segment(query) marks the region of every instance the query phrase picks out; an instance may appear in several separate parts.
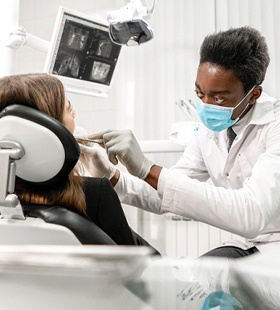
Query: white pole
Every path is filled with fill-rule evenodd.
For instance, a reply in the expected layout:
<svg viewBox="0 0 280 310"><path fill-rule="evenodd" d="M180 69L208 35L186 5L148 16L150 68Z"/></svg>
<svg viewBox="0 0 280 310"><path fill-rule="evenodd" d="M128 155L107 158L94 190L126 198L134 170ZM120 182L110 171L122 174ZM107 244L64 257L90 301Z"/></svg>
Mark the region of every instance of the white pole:
<svg viewBox="0 0 280 310"><path fill-rule="evenodd" d="M5 46L9 39L9 34L14 28L18 27L19 15L19 0L11 0L7 1L0 1L0 36L1 40L0 47L0 76L10 75L15 73L16 67L16 50L12 48Z"/></svg>

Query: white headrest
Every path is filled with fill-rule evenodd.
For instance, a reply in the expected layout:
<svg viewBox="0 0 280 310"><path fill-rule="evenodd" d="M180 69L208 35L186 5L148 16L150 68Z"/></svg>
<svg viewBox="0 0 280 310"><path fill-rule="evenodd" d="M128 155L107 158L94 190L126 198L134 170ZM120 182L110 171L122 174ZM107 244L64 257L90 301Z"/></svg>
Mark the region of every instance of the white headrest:
<svg viewBox="0 0 280 310"><path fill-rule="evenodd" d="M33 122L21 118L16 116L8 116L0 119L0 140L9 140L19 142L24 149L25 154L21 159L16 162L16 175L25 180L32 182L43 182L49 180L59 173L65 161L65 155L64 148L61 142L53 132L46 128Z"/></svg>
<svg viewBox="0 0 280 310"><path fill-rule="evenodd" d="M20 178L26 181L36 183L36 185L47 185L59 182L66 177L75 165L79 157L79 146L71 133L61 123L49 116L39 111L32 108L20 105L10 105L0 112L0 140L8 140L18 142L24 148L25 154L21 159L16 162L16 175Z"/></svg>

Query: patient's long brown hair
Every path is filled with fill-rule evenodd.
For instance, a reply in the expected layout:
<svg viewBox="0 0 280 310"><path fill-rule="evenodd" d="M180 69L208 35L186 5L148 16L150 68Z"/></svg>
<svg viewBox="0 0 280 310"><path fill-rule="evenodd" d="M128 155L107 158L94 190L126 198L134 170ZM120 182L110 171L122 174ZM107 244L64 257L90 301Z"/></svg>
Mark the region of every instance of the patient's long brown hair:
<svg viewBox="0 0 280 310"><path fill-rule="evenodd" d="M65 103L65 93L64 86L58 78L45 74L22 74L20 75L13 75L0 78L0 111L6 107L15 103L32 107L41 111L63 123L63 114ZM23 181L17 180L15 189L15 193L18 195L21 202L31 204L46 204L63 206L76 211L85 215L86 207L85 196L82 187L82 177L79 176L76 168L74 168L68 177L67 183L58 188L50 190L46 190L31 188Z"/></svg>

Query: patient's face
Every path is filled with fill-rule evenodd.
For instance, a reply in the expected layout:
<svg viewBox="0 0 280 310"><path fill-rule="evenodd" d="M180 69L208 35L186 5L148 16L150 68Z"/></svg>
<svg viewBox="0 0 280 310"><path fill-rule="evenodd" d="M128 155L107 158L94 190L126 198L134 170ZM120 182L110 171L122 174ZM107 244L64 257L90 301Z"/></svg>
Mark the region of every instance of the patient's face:
<svg viewBox="0 0 280 310"><path fill-rule="evenodd" d="M73 107L68 99L66 98L65 102L64 113L63 120L64 124L69 131L73 134L76 126L75 123L75 119L76 113Z"/></svg>

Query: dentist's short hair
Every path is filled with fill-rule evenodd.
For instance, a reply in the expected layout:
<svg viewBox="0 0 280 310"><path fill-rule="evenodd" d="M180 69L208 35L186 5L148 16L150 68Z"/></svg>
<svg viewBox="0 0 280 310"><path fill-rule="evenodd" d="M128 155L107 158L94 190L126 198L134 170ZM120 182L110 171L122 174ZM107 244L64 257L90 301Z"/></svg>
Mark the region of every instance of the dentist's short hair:
<svg viewBox="0 0 280 310"><path fill-rule="evenodd" d="M200 64L207 62L220 66L227 70L233 70L238 78L244 86L244 91L246 92L255 85L259 85L265 80L266 71L270 61L269 53L265 39L258 30L248 26L237 28L231 28L227 31L223 31L207 36L202 43L200 50Z"/></svg>

